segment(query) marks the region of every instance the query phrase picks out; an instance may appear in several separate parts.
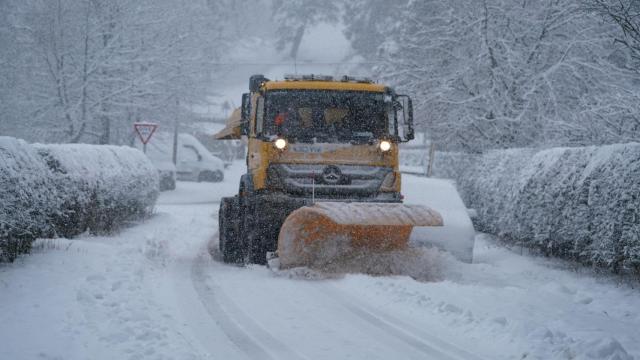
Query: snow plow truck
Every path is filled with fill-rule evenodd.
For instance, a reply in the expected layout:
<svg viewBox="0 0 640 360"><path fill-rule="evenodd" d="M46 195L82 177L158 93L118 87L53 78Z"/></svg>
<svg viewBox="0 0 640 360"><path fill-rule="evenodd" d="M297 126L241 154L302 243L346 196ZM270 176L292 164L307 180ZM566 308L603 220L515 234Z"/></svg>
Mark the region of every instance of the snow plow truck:
<svg viewBox="0 0 640 360"><path fill-rule="evenodd" d="M281 81L272 81L261 75L250 76L248 93L243 94L241 107L232 114L223 130L214 135L218 139L247 139L247 172L241 177L238 195L221 199L219 214L219 248L224 262L266 264L268 253L277 255L280 268L306 266L319 262L326 262L350 252L388 252L405 248L414 226L443 226L443 220L439 213L425 206L404 204L401 192L401 176L398 166L398 144L414 139L412 102L409 96L396 94L393 89L365 78L310 75L287 76Z"/></svg>

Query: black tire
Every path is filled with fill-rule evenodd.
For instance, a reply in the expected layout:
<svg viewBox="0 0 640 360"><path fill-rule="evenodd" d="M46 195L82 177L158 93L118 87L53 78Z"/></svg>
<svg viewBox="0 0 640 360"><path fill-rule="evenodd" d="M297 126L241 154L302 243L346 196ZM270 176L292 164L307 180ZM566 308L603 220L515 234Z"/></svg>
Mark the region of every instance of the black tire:
<svg viewBox="0 0 640 360"><path fill-rule="evenodd" d="M237 219L238 217L238 196L230 198L223 198L220 205L219 216L219 247L222 254L223 260L226 263L233 263L237 264L243 262L244 258L242 247L239 240L238 233Z"/></svg>
<svg viewBox="0 0 640 360"><path fill-rule="evenodd" d="M253 231L249 234L248 243L248 247L247 262L250 264L257 264L264 265L267 263L266 254L267 252L265 247L263 241L260 231Z"/></svg>
<svg viewBox="0 0 640 360"><path fill-rule="evenodd" d="M261 235L261 229L260 218L256 215L257 210L255 205L255 200L252 196L248 196L244 200L242 225L243 229L243 241L245 249L245 264L266 264L266 252L262 246Z"/></svg>
<svg viewBox="0 0 640 360"><path fill-rule="evenodd" d="M245 264L266 264L266 249L263 240L263 231L264 225L261 221L256 204L256 200L252 192L246 190L247 186L241 183L240 193L245 195L241 197L241 202L240 206L241 210L241 229L239 232L242 239L241 243L245 254L244 260Z"/></svg>
<svg viewBox="0 0 640 360"><path fill-rule="evenodd" d="M220 182L224 180L224 173L222 171L218 170L214 172L214 177L213 181L216 182Z"/></svg>
<svg viewBox="0 0 640 360"><path fill-rule="evenodd" d="M171 177L162 177L160 181L160 187L159 185L160 191L162 191L175 190L176 186L175 180Z"/></svg>

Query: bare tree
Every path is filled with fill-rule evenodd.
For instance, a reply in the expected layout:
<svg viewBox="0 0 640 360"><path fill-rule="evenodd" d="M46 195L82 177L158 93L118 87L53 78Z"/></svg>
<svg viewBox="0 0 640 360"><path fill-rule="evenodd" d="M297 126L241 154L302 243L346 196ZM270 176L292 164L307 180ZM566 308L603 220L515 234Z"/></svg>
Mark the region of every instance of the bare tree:
<svg viewBox="0 0 640 360"><path fill-rule="evenodd" d="M619 26L622 33L622 37L616 37L615 41L624 45L631 53L635 60L640 61L640 1L636 0L585 0L587 10L593 11L601 15L607 20L612 22Z"/></svg>

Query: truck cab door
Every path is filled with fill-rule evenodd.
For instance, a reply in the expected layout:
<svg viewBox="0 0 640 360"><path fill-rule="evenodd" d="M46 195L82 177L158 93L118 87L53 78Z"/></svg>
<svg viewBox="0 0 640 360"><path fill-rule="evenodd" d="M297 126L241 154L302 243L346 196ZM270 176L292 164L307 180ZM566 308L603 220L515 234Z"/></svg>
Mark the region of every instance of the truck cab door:
<svg viewBox="0 0 640 360"><path fill-rule="evenodd" d="M182 180L197 180L200 170L201 165L202 157L193 146L189 145L183 145L179 152L177 168L177 173L178 177Z"/></svg>
<svg viewBox="0 0 640 360"><path fill-rule="evenodd" d="M261 163L262 143L258 138L262 135L265 109L264 97L257 96L254 116L252 123L252 129L250 129L249 141L248 141L247 164L249 170L254 170L260 167Z"/></svg>

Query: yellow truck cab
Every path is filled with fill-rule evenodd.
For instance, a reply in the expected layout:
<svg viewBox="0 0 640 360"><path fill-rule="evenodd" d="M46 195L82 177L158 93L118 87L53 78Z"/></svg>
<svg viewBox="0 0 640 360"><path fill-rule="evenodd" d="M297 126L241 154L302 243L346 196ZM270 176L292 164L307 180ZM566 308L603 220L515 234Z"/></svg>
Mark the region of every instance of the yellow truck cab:
<svg viewBox="0 0 640 360"><path fill-rule="evenodd" d="M314 75L287 76L281 81L272 81L261 75L255 75L250 78L248 93L243 94L241 108L233 113L225 128L214 136L219 139L247 138L247 173L241 177L238 195L222 199L219 212L220 248L225 262L266 263L266 253L276 250L280 228L289 214L302 206L325 201L359 203L401 203L401 177L398 168L398 144L413 139L413 115L411 99L407 96L396 94L392 88L375 83L369 79L345 76L340 78Z"/></svg>

